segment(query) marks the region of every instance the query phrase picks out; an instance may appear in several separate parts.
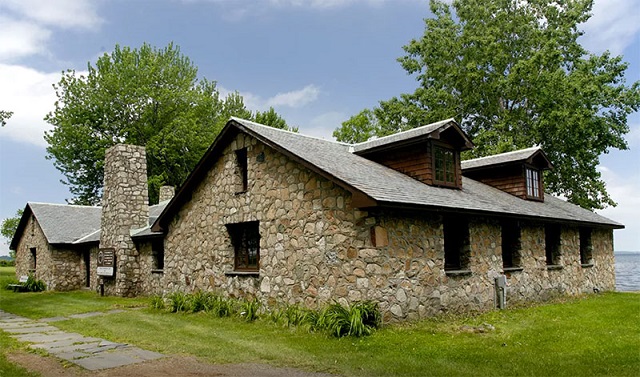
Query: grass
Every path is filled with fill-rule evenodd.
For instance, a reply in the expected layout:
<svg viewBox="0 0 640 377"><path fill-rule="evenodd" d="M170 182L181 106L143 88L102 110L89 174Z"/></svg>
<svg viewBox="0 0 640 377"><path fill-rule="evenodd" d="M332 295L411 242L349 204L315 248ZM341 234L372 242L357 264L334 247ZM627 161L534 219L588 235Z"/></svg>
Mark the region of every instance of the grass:
<svg viewBox="0 0 640 377"><path fill-rule="evenodd" d="M57 322L56 326L65 330L127 343L167 354L192 355L211 363L235 363L246 362L263 363L352 376L392 376L419 375L502 376L507 375L544 376L551 374L559 376L596 375L637 376L640 365L640 293L606 293L524 308L496 311L473 316L450 316L401 325L389 325L364 338L335 338L322 333L309 333L307 327L288 327L267 317L250 323L240 318L220 318L206 312L190 313L176 313L148 308L150 299L101 298L90 292L44 293L29 294L0 291L0 309L33 318L39 318L67 314L146 304L146 308L118 314ZM25 372L2 373L9 365L4 358L5 349L15 347L15 342L0 332L0 375L20 375ZM495 330L481 333L473 330L490 328L492 324Z"/></svg>

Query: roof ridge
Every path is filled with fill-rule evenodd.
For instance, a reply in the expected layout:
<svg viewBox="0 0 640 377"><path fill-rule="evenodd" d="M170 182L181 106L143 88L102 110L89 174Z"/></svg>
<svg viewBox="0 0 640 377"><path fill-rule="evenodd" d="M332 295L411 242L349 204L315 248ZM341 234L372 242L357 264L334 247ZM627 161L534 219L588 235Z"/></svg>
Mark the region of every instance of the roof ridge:
<svg viewBox="0 0 640 377"><path fill-rule="evenodd" d="M500 153L471 159L460 161L463 163L474 162L479 161L485 159L493 158L498 156L502 156L519 153L530 150L541 150L542 148L538 145L536 146L530 147L507 152Z"/></svg>
<svg viewBox="0 0 640 377"><path fill-rule="evenodd" d="M447 119L431 123L421 126L402 131L381 137L373 139L368 140L363 142L351 144L354 146L358 146L369 143L375 141L379 141L387 138L396 137L403 134L411 132L415 132L421 129L434 126L438 124L445 124L449 122L454 121L455 123L455 118L449 118Z"/></svg>
<svg viewBox="0 0 640 377"><path fill-rule="evenodd" d="M67 207L88 208L103 208L100 206L95 206L83 205L71 204L53 203L39 202L35 202L29 201L31 202L27 202L27 204L32 205L32 204L43 205L56 206Z"/></svg>
<svg viewBox="0 0 640 377"><path fill-rule="evenodd" d="M234 117L232 115L231 119L236 121L249 123L255 126L266 128L272 130L290 134L296 136L301 137L318 140L346 146L346 147L350 147L354 145L354 144L347 143L334 140L329 140L322 138L301 133L269 126L242 118Z"/></svg>

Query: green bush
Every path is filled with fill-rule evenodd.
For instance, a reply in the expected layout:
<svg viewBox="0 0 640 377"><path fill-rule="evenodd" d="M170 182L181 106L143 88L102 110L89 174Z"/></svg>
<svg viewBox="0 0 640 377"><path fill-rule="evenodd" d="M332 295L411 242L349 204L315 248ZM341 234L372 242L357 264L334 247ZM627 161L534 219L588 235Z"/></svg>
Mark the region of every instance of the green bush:
<svg viewBox="0 0 640 377"><path fill-rule="evenodd" d="M250 322L254 321L259 318L258 312L260 308L261 304L257 299L254 299L249 301L244 301L241 306L241 310L240 314L246 321Z"/></svg>
<svg viewBox="0 0 640 377"><path fill-rule="evenodd" d="M166 307L164 299L161 295L153 295L155 296L151 296L151 298L150 307L154 309L163 309Z"/></svg>
<svg viewBox="0 0 640 377"><path fill-rule="evenodd" d="M173 293L168 296L169 303L169 307L170 311L175 313L180 312L186 311L189 309L188 304L189 306L188 298L187 294L178 291Z"/></svg>
<svg viewBox="0 0 640 377"><path fill-rule="evenodd" d="M382 317L378 307L377 303L370 301L364 301L345 307L336 302L323 309L319 314L314 325L314 329L327 331L331 335L336 337L351 336L360 337L369 335L382 324Z"/></svg>
<svg viewBox="0 0 640 377"><path fill-rule="evenodd" d="M28 277L28 278L26 283L24 283L25 289L26 291L31 292L40 292L46 290L46 285L42 280L36 279L31 273Z"/></svg>

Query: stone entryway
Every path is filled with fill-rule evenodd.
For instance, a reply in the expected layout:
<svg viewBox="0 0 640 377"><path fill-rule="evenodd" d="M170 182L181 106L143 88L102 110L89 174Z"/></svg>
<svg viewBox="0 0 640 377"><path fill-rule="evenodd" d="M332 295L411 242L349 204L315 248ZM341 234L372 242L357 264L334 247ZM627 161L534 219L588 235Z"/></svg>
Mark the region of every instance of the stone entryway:
<svg viewBox="0 0 640 377"><path fill-rule="evenodd" d="M78 365L89 370L99 370L123 366L164 357L160 353L144 350L127 344L111 342L104 339L83 336L82 334L64 332L48 323L66 319L62 317L49 318L38 321L14 315L0 310L0 329L19 341L32 343L28 347L35 349L41 349L56 357ZM77 315L74 317L86 317L105 313L86 313Z"/></svg>

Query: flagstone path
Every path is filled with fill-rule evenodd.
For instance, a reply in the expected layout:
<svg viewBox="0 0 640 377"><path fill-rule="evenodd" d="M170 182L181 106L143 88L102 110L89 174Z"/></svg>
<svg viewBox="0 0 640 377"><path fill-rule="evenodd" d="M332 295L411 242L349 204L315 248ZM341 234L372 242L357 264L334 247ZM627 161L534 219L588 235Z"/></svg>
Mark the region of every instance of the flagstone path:
<svg viewBox="0 0 640 377"><path fill-rule="evenodd" d="M19 341L32 343L28 347L35 349L41 349L57 357L71 362L89 370L100 370L138 363L163 357L160 353L144 350L127 344L111 342L101 338L88 337L75 333L64 332L48 323L68 319L64 317L57 317L34 320L14 315L0 310L0 329ZM122 310L113 310L109 312L95 312L72 315L69 318L85 318L93 316L122 312Z"/></svg>

